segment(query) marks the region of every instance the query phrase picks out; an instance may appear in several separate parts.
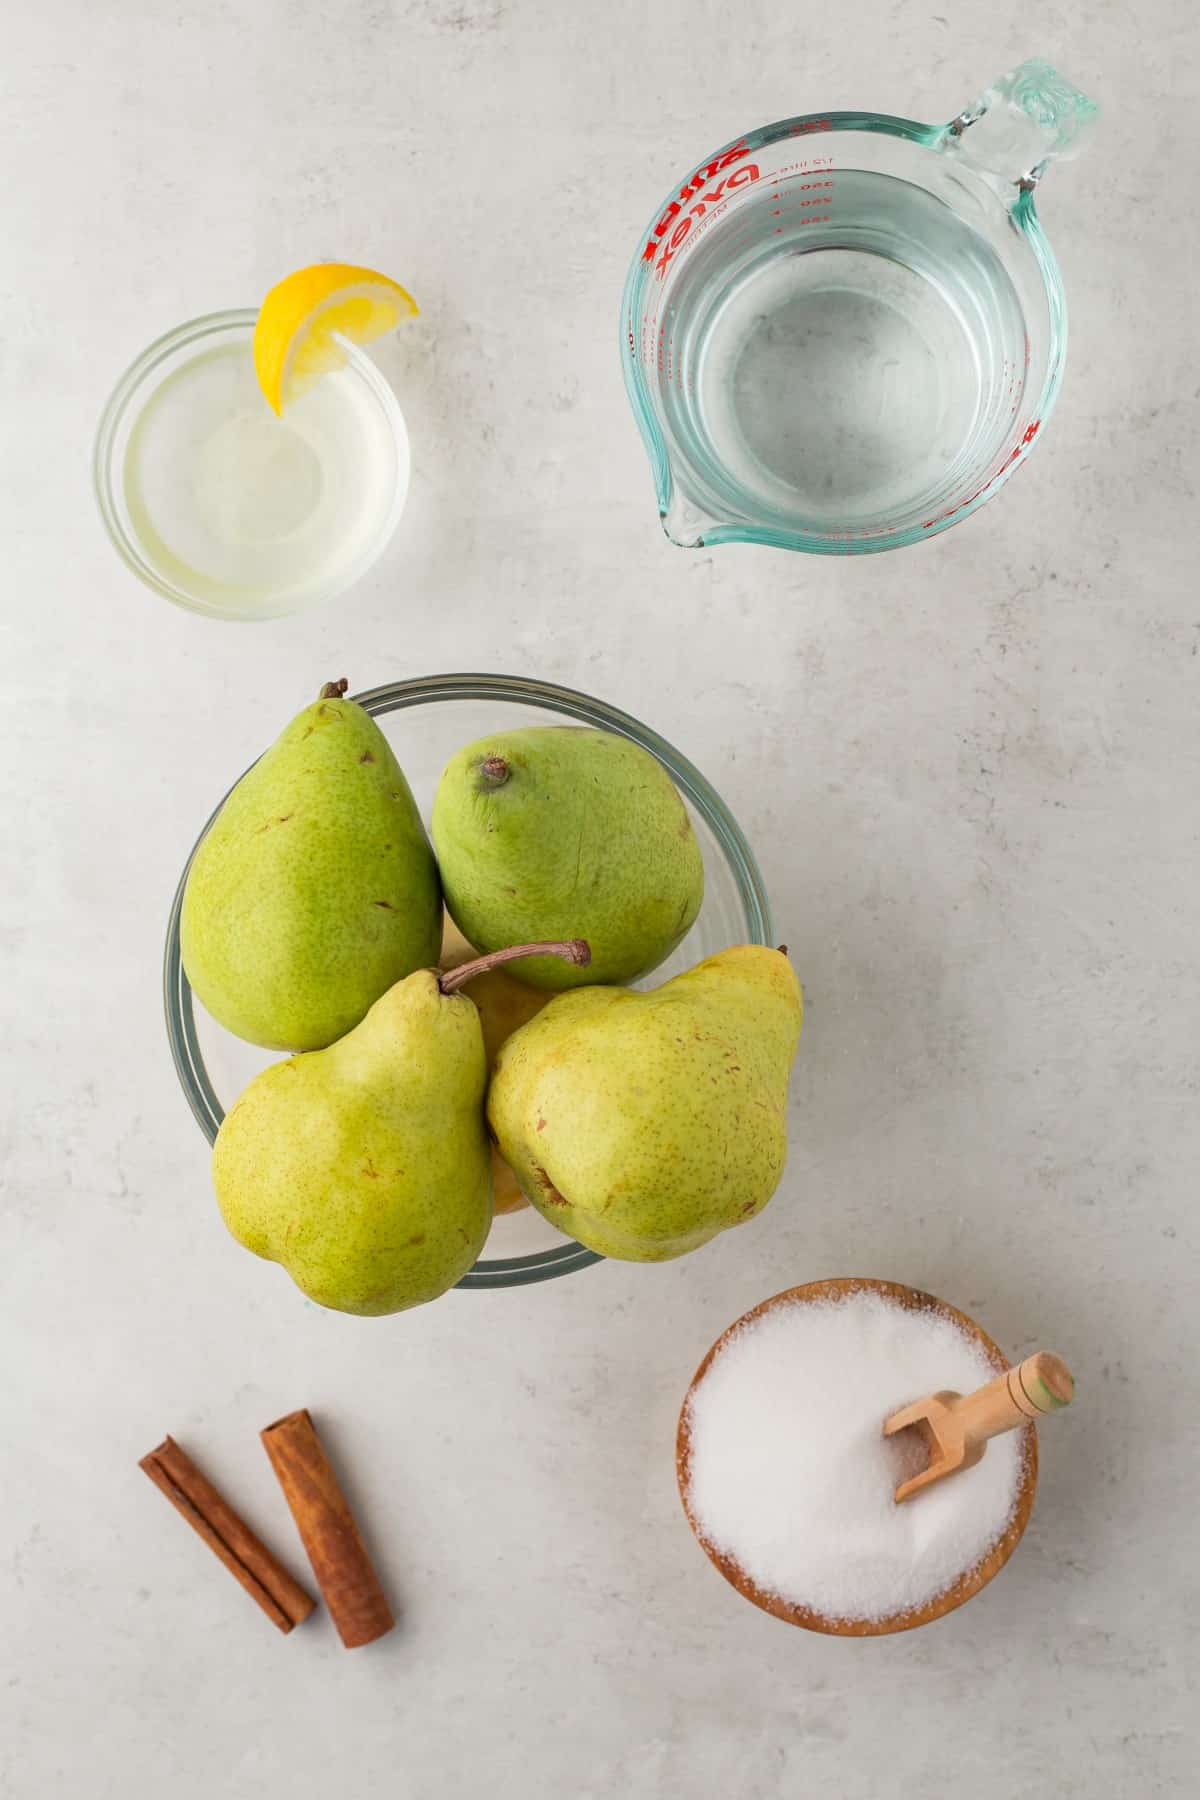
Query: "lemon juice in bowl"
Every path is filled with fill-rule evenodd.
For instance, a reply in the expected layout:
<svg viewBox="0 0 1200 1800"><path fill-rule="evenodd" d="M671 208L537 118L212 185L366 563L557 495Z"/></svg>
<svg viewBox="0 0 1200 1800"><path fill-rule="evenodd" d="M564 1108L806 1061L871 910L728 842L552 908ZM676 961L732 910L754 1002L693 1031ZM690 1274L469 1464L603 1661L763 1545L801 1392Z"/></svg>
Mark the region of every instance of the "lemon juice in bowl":
<svg viewBox="0 0 1200 1800"><path fill-rule="evenodd" d="M384 277L342 265L319 265L289 277L272 290L260 310L214 314L185 325L150 347L123 378L107 407L97 439L95 469L100 508L118 551L146 584L185 607L225 618L264 618L290 612L345 590L368 569L388 542L403 507L409 476L409 448L403 417L390 387L360 346L417 311L408 293Z"/></svg>

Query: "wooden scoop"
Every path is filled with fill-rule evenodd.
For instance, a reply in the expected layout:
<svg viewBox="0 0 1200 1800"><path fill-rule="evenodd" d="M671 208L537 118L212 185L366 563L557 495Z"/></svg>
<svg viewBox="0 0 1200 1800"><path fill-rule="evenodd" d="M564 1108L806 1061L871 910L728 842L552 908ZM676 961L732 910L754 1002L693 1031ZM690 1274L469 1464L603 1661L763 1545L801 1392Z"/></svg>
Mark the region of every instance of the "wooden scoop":
<svg viewBox="0 0 1200 1800"><path fill-rule="evenodd" d="M918 1427L929 1442L930 1462L925 1469L897 1486L894 1498L898 1504L929 1485L980 1462L990 1438L1065 1407L1072 1400L1074 1383L1066 1363L1054 1353L1038 1352L965 1397L952 1391L936 1392L897 1411L887 1419L882 1430L888 1437L911 1427Z"/></svg>

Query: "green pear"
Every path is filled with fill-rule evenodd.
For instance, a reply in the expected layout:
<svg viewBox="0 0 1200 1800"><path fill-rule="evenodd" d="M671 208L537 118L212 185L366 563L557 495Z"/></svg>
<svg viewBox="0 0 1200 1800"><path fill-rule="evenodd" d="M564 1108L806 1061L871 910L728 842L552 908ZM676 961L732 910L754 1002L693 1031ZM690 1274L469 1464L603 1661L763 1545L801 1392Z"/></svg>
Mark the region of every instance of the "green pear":
<svg viewBox="0 0 1200 1800"><path fill-rule="evenodd" d="M423 969L393 986L339 1043L274 1064L255 1077L223 1120L213 1150L213 1179L221 1212L232 1234L253 1253L281 1264L302 1291L322 1306L358 1315L389 1314L433 1299L455 1284L477 1259L492 1218L490 1149L482 1112L488 1065L478 1007L459 987L486 969L526 953L523 946L443 974ZM535 951L586 960L586 944L534 945Z"/></svg>
<svg viewBox="0 0 1200 1800"><path fill-rule="evenodd" d="M703 858L682 798L657 758L622 736L588 728L548 726L506 731L470 744L454 755L442 774L432 811L432 831L449 912L466 939L482 952L528 939L584 938L592 946L589 972L549 959L522 962L513 972L517 979L541 988L630 981L656 967L685 935L699 912L704 892Z"/></svg>
<svg viewBox="0 0 1200 1800"><path fill-rule="evenodd" d="M436 864L410 789L385 738L365 710L343 697L346 682L329 683L232 790L194 855L185 890L181 920L181 956L188 981L206 1008L224 1027L250 1042L278 1049L312 1049L331 1044L361 1020L371 1005L404 975L435 963L441 938L441 899Z"/></svg>
<svg viewBox="0 0 1200 1800"><path fill-rule="evenodd" d="M760 946L739 946L720 952L648 993L595 986L560 995L503 1045L494 1064L487 1105L491 1132L530 1200L554 1226L603 1255L635 1261L661 1261L686 1253L760 1212L776 1190L785 1164L787 1087L803 1018L801 989L785 953Z"/></svg>

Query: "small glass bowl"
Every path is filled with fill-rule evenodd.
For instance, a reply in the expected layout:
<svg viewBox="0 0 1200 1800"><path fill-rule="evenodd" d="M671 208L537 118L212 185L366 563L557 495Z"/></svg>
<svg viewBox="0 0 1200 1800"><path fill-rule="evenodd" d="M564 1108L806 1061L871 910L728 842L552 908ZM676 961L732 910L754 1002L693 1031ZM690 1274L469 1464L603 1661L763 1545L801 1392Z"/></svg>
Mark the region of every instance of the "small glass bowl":
<svg viewBox="0 0 1200 1800"><path fill-rule="evenodd" d="M358 400L385 461L372 473L373 502L368 519L356 522L354 549L343 556L326 555L308 579L292 579L276 593L260 582L252 588L235 583L188 582L185 565L151 543L130 504L127 488L127 458L137 426L166 383L206 351L244 343L249 354L257 316L255 309L238 309L206 315L176 327L144 350L120 379L102 413L93 450L93 483L100 514L116 550L128 567L151 589L188 610L228 620L262 620L296 612L330 599L352 587L374 564L393 535L407 497L412 462L406 424L394 392L375 364L359 348L339 337L346 364L339 374L359 384Z"/></svg>
<svg viewBox="0 0 1200 1800"><path fill-rule="evenodd" d="M685 801L702 851L707 887L697 922L671 956L639 986L652 987L733 943L773 944L774 935L765 888L751 849L728 808L696 768L653 731L625 713L576 691L519 677L464 673L400 681L352 697L381 723L426 819L442 769L456 749L490 732L546 723L577 723L621 734L651 752L669 773ZM169 918L164 965L164 990L167 1032L177 1073L194 1115L210 1144L215 1138L225 1110L257 1071L278 1059L278 1054L245 1043L225 1031L195 1002L181 963L179 933L183 893L195 845L179 882ZM457 1285L470 1289L517 1286L565 1275L601 1260L595 1253L557 1233L532 1206L495 1217L484 1255Z"/></svg>

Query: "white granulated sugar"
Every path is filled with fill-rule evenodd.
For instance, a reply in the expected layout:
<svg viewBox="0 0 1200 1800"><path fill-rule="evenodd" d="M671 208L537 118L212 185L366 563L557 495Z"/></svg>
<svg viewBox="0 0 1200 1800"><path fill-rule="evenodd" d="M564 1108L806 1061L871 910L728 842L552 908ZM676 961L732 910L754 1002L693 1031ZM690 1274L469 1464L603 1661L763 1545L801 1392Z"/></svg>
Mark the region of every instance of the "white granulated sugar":
<svg viewBox="0 0 1200 1800"><path fill-rule="evenodd" d="M706 1542L734 1559L761 1589L834 1619L877 1621L927 1603L977 1564L1004 1531L1018 1497L1027 1433L1018 1430L991 1441L981 1462L896 1505L895 1486L928 1461L917 1432L884 1439L882 1421L899 1407L941 1389L969 1393L996 1374L981 1348L948 1314L909 1310L867 1289L842 1299L780 1304L734 1332L714 1358L690 1402L690 1508Z"/></svg>

